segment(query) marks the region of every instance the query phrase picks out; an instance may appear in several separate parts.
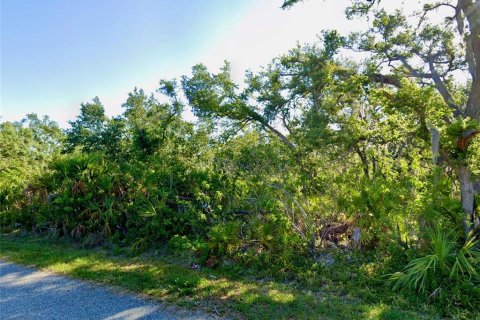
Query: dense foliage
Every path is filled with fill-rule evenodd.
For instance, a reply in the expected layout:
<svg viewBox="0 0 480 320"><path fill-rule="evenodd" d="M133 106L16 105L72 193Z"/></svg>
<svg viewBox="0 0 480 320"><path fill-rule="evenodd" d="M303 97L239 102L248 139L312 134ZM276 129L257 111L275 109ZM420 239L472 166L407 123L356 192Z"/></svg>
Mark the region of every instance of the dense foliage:
<svg viewBox="0 0 480 320"><path fill-rule="evenodd" d="M321 43L296 47L258 72L247 72L244 83L239 85L231 79L229 63L215 74L202 65L193 66L192 73L176 81L161 81L156 94L148 95L138 88L130 93L121 115L109 119L98 97L82 105L80 115L62 132L54 122L31 115L21 122L0 124L0 224L4 231L20 227L57 236L72 237L90 247L108 242L130 247L135 253L167 243L171 250L191 252L200 264L211 266L235 264L267 269L270 274L280 277L309 277L319 268L329 268L341 256L355 254L361 263L375 263L375 270L363 273L373 279L391 273L386 282L396 290L413 290L433 302L440 301L449 313L452 307L473 311L480 305L480 257L477 238L480 226L475 198L467 204L467 186L476 197L475 180L480 172L480 142L475 137L478 132L478 112L470 110L470 93L476 90L477 73L465 84L457 83L451 72L465 69L471 73L470 63L455 52L453 31L429 24L414 30L400 10L393 13L356 3L346 12L351 16L373 15L373 30L344 37L333 31L323 32ZM339 53L351 49L371 53L370 60L360 62L346 58ZM429 61L430 71L409 63L415 54ZM196 123L187 122L181 115L189 107L196 116ZM422 23L433 8L425 5ZM380 74L388 61L390 74ZM298 1L286 1L286 7Z"/></svg>

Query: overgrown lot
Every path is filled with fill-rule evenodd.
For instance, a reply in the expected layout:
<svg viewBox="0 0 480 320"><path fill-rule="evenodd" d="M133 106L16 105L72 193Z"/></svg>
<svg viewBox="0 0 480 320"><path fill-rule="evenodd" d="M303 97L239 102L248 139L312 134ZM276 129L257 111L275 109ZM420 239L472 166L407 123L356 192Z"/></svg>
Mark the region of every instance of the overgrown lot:
<svg viewBox="0 0 480 320"><path fill-rule="evenodd" d="M426 4L414 12L401 2L397 11L382 5L387 2L354 0L346 10L347 17L370 20L367 30L342 35L336 29L321 32L318 43L299 45L256 72L246 72L243 81L235 81L230 63L213 72L201 63L192 67L191 73L174 80L160 80L157 92L149 94L136 87L127 97L120 115L109 117L99 97L81 105L80 114L63 130L47 118L31 114L21 121L0 123L0 231L6 234L19 229L41 237L2 237L2 254L9 259L112 284L191 306L199 304L212 312L233 313L250 318L378 317L383 318L438 317L468 319L477 317L480 304L480 122L480 25L478 0ZM286 8L302 1L289 0L283 4ZM359 60L356 53L361 52L365 59ZM183 117L189 110L195 117Z"/></svg>

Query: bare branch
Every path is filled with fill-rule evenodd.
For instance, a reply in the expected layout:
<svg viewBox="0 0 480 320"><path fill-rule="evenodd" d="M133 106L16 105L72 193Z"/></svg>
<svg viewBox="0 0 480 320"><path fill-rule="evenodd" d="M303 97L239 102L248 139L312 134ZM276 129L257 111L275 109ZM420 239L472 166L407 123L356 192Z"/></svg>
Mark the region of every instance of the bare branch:
<svg viewBox="0 0 480 320"><path fill-rule="evenodd" d="M432 74L430 73L421 73L413 68L408 62L405 57L398 57L398 59L403 65L410 73L411 76L417 78L432 78Z"/></svg>
<svg viewBox="0 0 480 320"><path fill-rule="evenodd" d="M446 87L444 83L438 74L435 68L433 61L433 59L429 58L427 62L429 66L430 71L432 75L432 79L438 91L447 105L454 110L454 113L458 113L461 111L460 110L459 106L455 104L453 98L451 94Z"/></svg>
<svg viewBox="0 0 480 320"><path fill-rule="evenodd" d="M260 121L261 125L268 129L269 130L273 133L288 147L293 150L296 150L296 146L293 143L289 141L287 137L275 128L272 126L266 121Z"/></svg>

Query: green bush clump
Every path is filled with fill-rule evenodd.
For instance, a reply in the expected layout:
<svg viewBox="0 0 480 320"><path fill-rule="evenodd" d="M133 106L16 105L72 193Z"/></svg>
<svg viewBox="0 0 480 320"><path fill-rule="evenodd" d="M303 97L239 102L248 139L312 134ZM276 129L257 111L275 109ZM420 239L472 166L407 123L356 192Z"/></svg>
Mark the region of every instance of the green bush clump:
<svg viewBox="0 0 480 320"><path fill-rule="evenodd" d="M441 289L442 283L447 285L451 281L457 282L466 279L480 280L479 276L480 264L480 251L478 248L478 242L474 237L470 236L465 243L459 244L458 238L440 229L437 229L429 233L430 244L428 250L428 254L419 258L410 261L403 272L398 272L392 275L390 279L394 289L399 289L403 288L415 290L424 293L428 290L436 289Z"/></svg>
<svg viewBox="0 0 480 320"><path fill-rule="evenodd" d="M432 301L437 301L446 310L460 306L464 308L471 308L480 303L480 292L479 288L480 280L480 250L478 241L471 235L465 242L459 241L457 236L440 228L436 228L428 233L429 244L426 254L410 261L403 270L390 275L387 283L395 290L405 289L418 292L422 294L427 294Z"/></svg>
<svg viewBox="0 0 480 320"><path fill-rule="evenodd" d="M169 241L168 244L169 249L173 251L174 252L180 252L189 251L193 249L194 247L190 240L185 236L174 235Z"/></svg>

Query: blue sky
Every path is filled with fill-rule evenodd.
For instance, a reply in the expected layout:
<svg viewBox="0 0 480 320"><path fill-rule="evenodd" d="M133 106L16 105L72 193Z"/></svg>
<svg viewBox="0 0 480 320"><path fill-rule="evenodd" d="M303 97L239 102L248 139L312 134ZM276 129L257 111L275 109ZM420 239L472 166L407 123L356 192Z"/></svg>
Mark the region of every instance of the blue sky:
<svg viewBox="0 0 480 320"><path fill-rule="evenodd" d="M273 57L283 53L299 42L312 42L321 30L335 25L348 30L343 14L345 0L330 1L312 0L287 11L280 10L281 0L86 0L79 1L60 0L1 0L1 92L0 121L20 120L27 113L47 114L64 126L77 115L81 104L96 96L100 97L110 115L118 114L122 111L120 106L134 86L143 88L148 92L154 91L159 79L176 77L188 72L193 64L201 62L212 68L217 68L226 59L232 62L235 74L240 80L246 68L254 69L266 64Z"/></svg>

